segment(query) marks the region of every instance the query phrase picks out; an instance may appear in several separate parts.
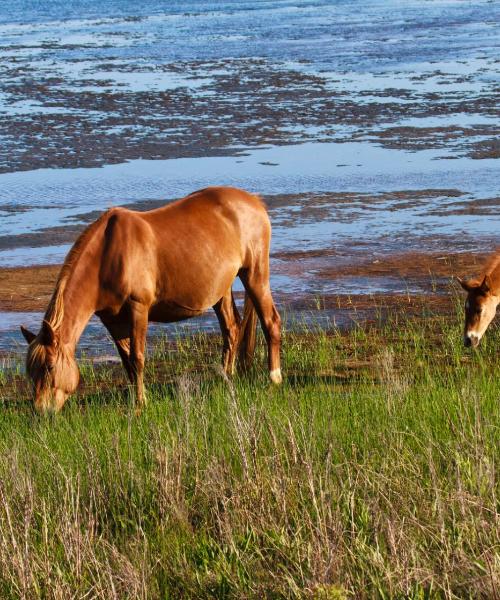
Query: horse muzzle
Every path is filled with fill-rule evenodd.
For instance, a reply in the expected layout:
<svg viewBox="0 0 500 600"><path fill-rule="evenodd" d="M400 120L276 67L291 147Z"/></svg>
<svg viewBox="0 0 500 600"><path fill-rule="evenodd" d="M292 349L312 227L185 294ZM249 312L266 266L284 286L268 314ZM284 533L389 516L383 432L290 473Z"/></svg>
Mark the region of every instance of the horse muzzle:
<svg viewBox="0 0 500 600"><path fill-rule="evenodd" d="M478 335L474 334L466 334L464 337L464 343L465 347L472 347L474 348L478 346L480 341L480 337Z"/></svg>

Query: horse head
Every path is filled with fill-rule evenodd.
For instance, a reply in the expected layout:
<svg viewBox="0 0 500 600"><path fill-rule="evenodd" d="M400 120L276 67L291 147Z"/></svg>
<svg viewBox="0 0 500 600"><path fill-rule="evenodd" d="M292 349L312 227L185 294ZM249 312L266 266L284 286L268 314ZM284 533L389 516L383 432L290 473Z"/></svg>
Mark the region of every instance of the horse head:
<svg viewBox="0 0 500 600"><path fill-rule="evenodd" d="M40 413L59 412L67 399L77 388L79 381L79 370L75 359L73 350L62 343L59 334L48 321L44 320L41 329L37 335L21 326L21 332L29 345L26 362L26 370L33 383L34 395L33 402L35 410Z"/></svg>
<svg viewBox="0 0 500 600"><path fill-rule="evenodd" d="M495 316L497 306L500 301L500 298L492 290L492 283L489 276L485 275L482 281L465 281L458 279L459 283L467 293L465 304L464 346L468 347L477 347L487 328Z"/></svg>

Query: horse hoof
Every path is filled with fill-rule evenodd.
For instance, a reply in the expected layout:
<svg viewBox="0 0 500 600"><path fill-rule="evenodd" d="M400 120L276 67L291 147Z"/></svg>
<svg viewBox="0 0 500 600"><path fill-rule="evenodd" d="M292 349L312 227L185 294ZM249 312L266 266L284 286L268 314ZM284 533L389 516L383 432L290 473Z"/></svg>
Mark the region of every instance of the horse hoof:
<svg viewBox="0 0 500 600"><path fill-rule="evenodd" d="M281 370L279 367L278 369L272 370L270 373L270 378L273 383L277 385L278 385L282 383L282 377Z"/></svg>

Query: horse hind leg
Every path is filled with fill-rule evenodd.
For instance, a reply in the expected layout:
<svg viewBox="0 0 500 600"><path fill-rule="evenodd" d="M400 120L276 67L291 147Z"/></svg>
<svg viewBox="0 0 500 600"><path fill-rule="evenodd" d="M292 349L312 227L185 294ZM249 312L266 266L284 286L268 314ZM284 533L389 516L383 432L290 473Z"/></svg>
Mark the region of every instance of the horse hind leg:
<svg viewBox="0 0 500 600"><path fill-rule="evenodd" d="M252 269L248 269L240 273L240 278L253 303L261 324L266 340L268 348L268 365L270 378L273 383L280 384L282 380L280 361L281 333L281 319L273 301L269 281L269 273L267 265L262 268L256 267Z"/></svg>
<svg viewBox="0 0 500 600"><path fill-rule="evenodd" d="M130 301L131 326L130 347L130 361L133 384L135 385L136 399L136 414L139 415L146 403L146 396L143 379L145 359L145 351L148 322L148 315L149 311L147 306L140 302Z"/></svg>
<svg viewBox="0 0 500 600"><path fill-rule="evenodd" d="M222 364L223 369L226 374L231 375L234 373L235 363L238 347L239 333L241 322L240 316L234 301L232 290L230 289L213 307L219 322L223 339Z"/></svg>

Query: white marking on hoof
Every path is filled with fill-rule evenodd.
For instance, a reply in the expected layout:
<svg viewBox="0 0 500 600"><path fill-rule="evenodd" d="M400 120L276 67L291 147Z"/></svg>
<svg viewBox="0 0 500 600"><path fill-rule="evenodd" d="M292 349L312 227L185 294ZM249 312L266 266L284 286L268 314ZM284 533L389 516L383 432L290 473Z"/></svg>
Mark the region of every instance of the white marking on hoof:
<svg viewBox="0 0 500 600"><path fill-rule="evenodd" d="M275 384L280 384L282 383L282 379L281 370L279 367L278 369L272 370L270 373L270 377L271 381Z"/></svg>

